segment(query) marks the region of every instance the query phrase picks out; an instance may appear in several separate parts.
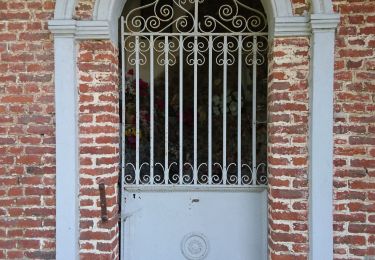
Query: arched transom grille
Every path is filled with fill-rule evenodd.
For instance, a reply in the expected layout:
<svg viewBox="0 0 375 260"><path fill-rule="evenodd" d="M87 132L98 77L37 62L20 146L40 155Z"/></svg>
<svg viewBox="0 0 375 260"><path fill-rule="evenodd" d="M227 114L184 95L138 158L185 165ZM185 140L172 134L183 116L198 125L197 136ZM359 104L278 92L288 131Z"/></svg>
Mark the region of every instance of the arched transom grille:
<svg viewBox="0 0 375 260"><path fill-rule="evenodd" d="M231 186L236 187L249 187L267 184L266 169L266 73L267 27L266 19L262 11L236 0L215 1L211 0L144 0L140 6L131 7L121 21L122 69L122 154L123 180L125 185L154 186L167 185L180 186L203 185L209 187Z"/></svg>

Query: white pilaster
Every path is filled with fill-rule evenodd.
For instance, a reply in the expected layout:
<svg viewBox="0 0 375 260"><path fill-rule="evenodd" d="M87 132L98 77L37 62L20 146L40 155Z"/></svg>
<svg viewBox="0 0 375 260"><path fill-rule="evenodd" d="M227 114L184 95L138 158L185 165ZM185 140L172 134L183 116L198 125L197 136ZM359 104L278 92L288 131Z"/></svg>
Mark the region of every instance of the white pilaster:
<svg viewBox="0 0 375 260"><path fill-rule="evenodd" d="M335 14L317 14L311 16L311 25L312 31L311 48L310 91L310 122L309 151L310 155L309 170L309 226L310 260L333 259L333 103L334 59L335 29L339 20L339 15Z"/></svg>
<svg viewBox="0 0 375 260"><path fill-rule="evenodd" d="M79 173L78 120L78 97L76 47L76 41L80 39L110 39L110 33L108 21L78 21L70 19L49 20L49 29L53 33L54 37L55 73L55 100L56 122L56 259L79 259Z"/></svg>
<svg viewBox="0 0 375 260"><path fill-rule="evenodd" d="M74 24L67 23L64 28L60 27L58 31L51 29L54 33L55 76L55 100L56 122L56 259L78 259L79 251L79 207L78 203L79 185L79 166L77 105L78 101L77 97L76 62L76 44L74 34Z"/></svg>

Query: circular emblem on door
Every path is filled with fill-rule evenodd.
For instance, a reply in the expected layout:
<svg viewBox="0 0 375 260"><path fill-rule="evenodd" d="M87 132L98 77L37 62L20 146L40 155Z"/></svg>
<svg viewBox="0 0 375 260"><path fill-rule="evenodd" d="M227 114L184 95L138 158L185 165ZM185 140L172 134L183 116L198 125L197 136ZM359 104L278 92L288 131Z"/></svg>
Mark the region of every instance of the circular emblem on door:
<svg viewBox="0 0 375 260"><path fill-rule="evenodd" d="M191 260L199 260L203 259L207 256L208 250L208 242L206 238L203 234L199 233L188 233L183 239L181 245L182 252L186 259Z"/></svg>

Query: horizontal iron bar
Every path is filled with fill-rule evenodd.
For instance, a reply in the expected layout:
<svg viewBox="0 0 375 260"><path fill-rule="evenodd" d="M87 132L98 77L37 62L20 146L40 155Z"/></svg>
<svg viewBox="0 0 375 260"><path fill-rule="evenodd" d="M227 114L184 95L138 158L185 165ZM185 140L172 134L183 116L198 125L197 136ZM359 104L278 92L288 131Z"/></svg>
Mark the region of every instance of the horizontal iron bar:
<svg viewBox="0 0 375 260"><path fill-rule="evenodd" d="M195 32L189 33L148 33L150 32L144 33L135 33L131 32L127 33L126 32L122 35L127 36L161 36L159 37L166 36L268 36L268 32L263 33L259 32L249 33L202 33L193 33Z"/></svg>
<svg viewBox="0 0 375 260"><path fill-rule="evenodd" d="M158 185L155 184L151 185L126 185L124 189L127 191L134 192L139 191L143 191L147 192L148 191L169 192L192 191L202 191L209 192L213 191L224 192L260 192L264 191L267 187L266 185L259 185L255 186L249 185L195 185L168 185L162 184Z"/></svg>

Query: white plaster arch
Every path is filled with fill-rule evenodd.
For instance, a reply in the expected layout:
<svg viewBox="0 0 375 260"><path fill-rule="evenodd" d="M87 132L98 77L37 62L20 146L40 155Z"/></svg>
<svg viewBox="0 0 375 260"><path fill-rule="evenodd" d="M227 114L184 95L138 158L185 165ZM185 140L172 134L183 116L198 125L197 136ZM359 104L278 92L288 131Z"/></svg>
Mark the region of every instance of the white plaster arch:
<svg viewBox="0 0 375 260"><path fill-rule="evenodd" d="M57 0L56 2L54 14L54 18L55 20L60 19L72 19L74 13L74 9L76 5L76 0Z"/></svg>
<svg viewBox="0 0 375 260"><path fill-rule="evenodd" d="M117 42L118 26L118 21L122 10L127 0L95 0L92 22L97 22L91 24L86 21L79 21L69 22L70 25L74 24L76 28L76 33L78 39L87 39L91 38L102 39L109 38L115 43ZM310 19L309 15L301 16L293 15L292 3L291 0L261 0L268 18L270 36L282 36L309 35L311 30L309 23ZM77 0L56 0L55 20L64 20L66 21L59 24L67 24L67 19L72 21ZM331 0L312 0L312 10L314 14L331 14L333 9Z"/></svg>
<svg viewBox="0 0 375 260"><path fill-rule="evenodd" d="M118 18L126 1L127 0L95 0L94 14L93 16L94 20L105 20L111 17L116 17ZM292 4L290 0L261 0L265 8L268 15L273 15L274 17L278 17L293 16L292 8ZM77 0L57 0L55 10L55 19L72 19ZM328 6L332 5L331 0L314 0L314 2L323 2L324 6Z"/></svg>
<svg viewBox="0 0 375 260"><path fill-rule="evenodd" d="M113 42L117 43L118 25L118 20L122 12L124 6L127 0L96 0L95 2L93 14L93 20L106 20L109 22L110 30L110 37Z"/></svg>
<svg viewBox="0 0 375 260"><path fill-rule="evenodd" d="M116 42L117 39L117 33L118 19L120 16L124 6L127 0L96 0L95 3L93 15L93 20L108 20L111 27L111 39ZM275 22L279 19L289 17L289 19L293 17L293 13L291 0L261 0L262 3L268 18L268 22L270 30L272 36L275 26ZM301 21L305 21L305 19L298 19Z"/></svg>
<svg viewBox="0 0 375 260"><path fill-rule="evenodd" d="M261 0L268 17L270 37L287 36L311 36L310 100L309 169L309 228L310 260L333 259L333 221L332 217L333 165L333 86L335 29L339 20L339 15L333 12L332 0L312 0L312 14L303 16L297 16L293 15L291 0ZM54 19L49 21L49 28L54 36L55 70L56 145L56 260L79 259L79 183L78 179L79 173L78 111L76 54L77 50L76 45L78 39L103 39L112 40L117 47L118 21L126 0L95 0L93 19L89 21L78 21L73 19L76 4L78 0L56 0L55 13Z"/></svg>
<svg viewBox="0 0 375 260"><path fill-rule="evenodd" d="M93 20L109 20L118 19L126 0L96 0L94 10ZM268 16L277 17L284 17L293 16L292 5L291 0L261 0L266 12ZM72 19L74 14L74 9L78 0L56 0L55 15L54 19ZM325 14L333 13L333 6L331 0L312 0L312 9L313 13L318 14L324 13Z"/></svg>
<svg viewBox="0 0 375 260"><path fill-rule="evenodd" d="M314 14L332 14L333 12L333 5L331 0L312 0L312 10Z"/></svg>

